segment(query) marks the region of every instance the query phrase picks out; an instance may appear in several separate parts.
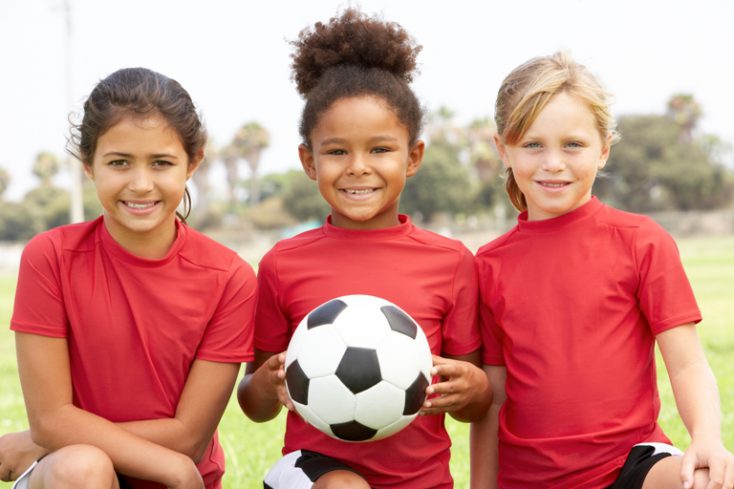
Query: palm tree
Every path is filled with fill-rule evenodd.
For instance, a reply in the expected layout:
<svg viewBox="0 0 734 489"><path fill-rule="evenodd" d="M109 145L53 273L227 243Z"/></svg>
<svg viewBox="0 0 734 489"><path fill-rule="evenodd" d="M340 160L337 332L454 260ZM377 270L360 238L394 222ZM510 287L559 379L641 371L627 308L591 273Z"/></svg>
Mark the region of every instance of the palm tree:
<svg viewBox="0 0 734 489"><path fill-rule="evenodd" d="M239 177L238 164L239 160L237 148L231 143L221 148L219 152L219 158L223 163L225 167L229 198L230 208L233 210L237 202L237 187L239 183Z"/></svg>
<svg viewBox="0 0 734 489"><path fill-rule="evenodd" d="M694 98L692 94L683 93L679 93L672 96L669 100L667 106L667 113L679 126L681 130L681 139L685 142L690 142L693 138L693 133L699 121L703 114L700 106Z"/></svg>
<svg viewBox="0 0 734 489"><path fill-rule="evenodd" d="M52 179L58 172L60 168L58 158L50 152L43 151L38 153L33 164L32 173L40 179L40 187L50 187L52 184Z"/></svg>
<svg viewBox="0 0 734 489"><path fill-rule="evenodd" d="M236 150L238 156L246 161L250 170L250 190L249 201L252 206L257 205L260 199L260 186L258 170L262 153L269 145L270 136L268 131L258 123L253 121L245 124L241 127L235 135L231 144Z"/></svg>
<svg viewBox="0 0 734 489"><path fill-rule="evenodd" d="M0 200L2 200L3 195L10 185L11 179L10 173L4 168L0 166Z"/></svg>

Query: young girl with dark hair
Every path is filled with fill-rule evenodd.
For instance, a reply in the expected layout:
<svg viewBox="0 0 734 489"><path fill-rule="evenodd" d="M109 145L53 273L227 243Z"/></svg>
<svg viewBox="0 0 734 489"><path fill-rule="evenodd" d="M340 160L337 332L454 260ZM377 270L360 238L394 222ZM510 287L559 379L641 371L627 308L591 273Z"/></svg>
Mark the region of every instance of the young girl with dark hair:
<svg viewBox="0 0 734 489"><path fill-rule="evenodd" d="M409 85L419 48L400 25L368 17L350 8L338 17L301 32L293 59L294 79L306 101L299 130L303 139L298 151L305 172L316 184L332 210L324 226L278 243L261 261L258 274L260 291L256 318L255 357L238 389L240 405L251 419L262 422L273 418L288 401L284 388L283 353L296 326L309 311L329 299L346 294L368 294L385 298L408 312L424 329L434 355L434 374L443 379L427 389L431 395L418 419L392 437L363 444L348 443L329 438L291 411L288 416L283 457L265 477L265 488L452 488L453 482L449 469L450 441L444 425L444 412L462 420L472 420L487 408L490 393L484 373L478 368L480 339L476 317L477 286L471 253L459 242L416 227L407 216L398 212L399 198L407 179L419 171L425 144L418 138L422 121L422 109Z"/></svg>
<svg viewBox="0 0 734 489"><path fill-rule="evenodd" d="M73 134L72 144L105 209L102 216L90 222L64 226L39 234L30 241L22 254L11 327L15 331L19 372L31 430L10 437L23 456L13 465L1 460L5 478L15 479L31 460L37 460L15 484L20 488L220 488L225 458L215 432L232 390L241 362L252 360L252 330L256 291L254 272L237 254L188 227L176 211L186 192L186 183L203 159L206 133L190 96L176 81L144 68L121 69L99 82L85 102L83 119Z"/></svg>

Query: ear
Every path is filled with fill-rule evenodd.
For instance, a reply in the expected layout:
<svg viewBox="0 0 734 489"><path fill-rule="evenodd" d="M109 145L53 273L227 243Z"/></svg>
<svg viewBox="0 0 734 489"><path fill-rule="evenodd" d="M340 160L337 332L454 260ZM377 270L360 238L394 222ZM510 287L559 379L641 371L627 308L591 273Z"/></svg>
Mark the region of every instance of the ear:
<svg viewBox="0 0 734 489"><path fill-rule="evenodd" d="M407 177L410 177L416 174L422 163L425 150L425 142L421 140L417 140L416 142L410 150L409 155L408 164L406 174Z"/></svg>
<svg viewBox="0 0 734 489"><path fill-rule="evenodd" d="M82 168L84 172L84 173L93 183L94 179L94 174L93 167L91 163L87 163L81 162Z"/></svg>
<svg viewBox="0 0 734 489"><path fill-rule="evenodd" d="M204 150L200 149L196 154L193 159L189 162L186 175L187 179L191 178L194 173L199 167L204 159Z"/></svg>
<svg viewBox="0 0 734 489"><path fill-rule="evenodd" d="M299 156L304 171L309 178L313 180L317 180L317 174L312 150L308 148L305 144L300 144L298 148Z"/></svg>
<svg viewBox="0 0 734 489"><path fill-rule="evenodd" d="M495 133L493 137L493 141L497 152L505 168L506 169L511 167L507 161L506 149L505 144L499 134Z"/></svg>
<svg viewBox="0 0 734 489"><path fill-rule="evenodd" d="M604 168L609 157L610 157L612 136L610 134L603 142L603 144L598 165L598 171Z"/></svg>

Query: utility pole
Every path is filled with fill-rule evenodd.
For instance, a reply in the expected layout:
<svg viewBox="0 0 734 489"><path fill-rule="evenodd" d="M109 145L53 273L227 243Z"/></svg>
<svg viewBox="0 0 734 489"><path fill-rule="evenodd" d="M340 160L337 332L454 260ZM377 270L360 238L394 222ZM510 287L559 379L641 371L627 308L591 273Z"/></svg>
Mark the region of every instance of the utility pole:
<svg viewBox="0 0 734 489"><path fill-rule="evenodd" d="M81 163L71 156L67 156L66 159L71 181L70 186L70 220L73 224L84 220L83 198L82 187L83 177L82 172ZM67 113L70 112L73 106L73 75L72 42L72 21L70 0L63 0L63 9L65 21L65 61L66 103Z"/></svg>

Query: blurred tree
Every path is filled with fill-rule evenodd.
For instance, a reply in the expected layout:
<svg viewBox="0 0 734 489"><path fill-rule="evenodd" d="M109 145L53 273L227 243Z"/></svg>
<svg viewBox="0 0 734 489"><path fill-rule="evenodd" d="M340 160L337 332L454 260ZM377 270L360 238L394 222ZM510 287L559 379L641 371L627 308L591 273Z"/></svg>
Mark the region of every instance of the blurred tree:
<svg viewBox="0 0 734 489"><path fill-rule="evenodd" d="M645 212L665 210L711 209L725 205L731 201L733 189L731 172L717 158L717 140L710 137L689 139L681 136L681 131L687 131L691 124L683 125L669 115L633 115L620 117L618 127L623 139L612 149L610 158L601 177L596 180L595 193L613 205L635 212Z"/></svg>
<svg viewBox="0 0 734 489"><path fill-rule="evenodd" d="M474 171L479 183L479 187L475 203L477 212L485 212L496 205L508 206L509 202L504 197L504 180L502 179L503 165L495 149L493 140L496 130L494 122L487 117L473 120L466 129L466 135L469 164Z"/></svg>
<svg viewBox="0 0 734 489"><path fill-rule="evenodd" d="M30 211L27 207L20 203L14 202L3 202L0 206L0 241L26 241L42 230L43 230L42 224Z"/></svg>
<svg viewBox="0 0 734 489"><path fill-rule="evenodd" d="M681 139L685 142L689 142L693 141L693 135L699 121L703 114L700 106L692 94L683 93L679 93L672 96L669 100L667 106L667 115L679 126Z"/></svg>
<svg viewBox="0 0 734 489"><path fill-rule="evenodd" d="M408 180L407 184L401 196L400 205L401 211L422 218L429 222L439 213L453 214L466 212L473 198L475 190L471 182L468 171L461 163L459 157L459 148L448 142L435 138L426 149L422 166L416 174Z"/></svg>
<svg viewBox="0 0 734 489"><path fill-rule="evenodd" d="M200 229L204 229L210 220L210 205L211 185L209 179L209 174L211 167L211 162L218 159L218 152L214 144L212 139L209 139L205 151L205 156L198 168L191 177L196 191L196 200L192 207L191 220L193 225Z"/></svg>
<svg viewBox="0 0 734 489"><path fill-rule="evenodd" d="M48 187L52 185L52 181L56 174L59 172L60 166L58 158L50 152L42 151L37 154L32 167L32 173L39 178L41 187Z"/></svg>
<svg viewBox="0 0 734 489"><path fill-rule="evenodd" d="M237 148L231 143L221 148L218 155L225 167L228 190L228 198L230 210L233 210L236 206L238 200L237 191L239 184L239 170L238 166L239 162L239 156Z"/></svg>
<svg viewBox="0 0 734 489"><path fill-rule="evenodd" d="M291 216L300 221L305 221L313 219L320 220L324 220L331 210L328 205L324 200L318 190L317 184L306 176L304 172L299 170L292 170L286 173L287 177L287 182L284 187L282 194L283 207Z"/></svg>
<svg viewBox="0 0 734 489"><path fill-rule="evenodd" d="M11 176L9 172L4 168L0 166L0 199L1 201L4 195L8 188L11 182Z"/></svg>
<svg viewBox="0 0 734 489"><path fill-rule="evenodd" d="M259 167L262 153L269 145L270 136L268 131L258 123L253 121L245 124L237 131L231 143L235 150L237 157L244 159L247 163L250 170L250 185L248 202L253 206L257 205L260 199L259 174Z"/></svg>

